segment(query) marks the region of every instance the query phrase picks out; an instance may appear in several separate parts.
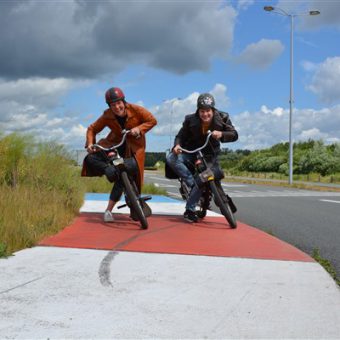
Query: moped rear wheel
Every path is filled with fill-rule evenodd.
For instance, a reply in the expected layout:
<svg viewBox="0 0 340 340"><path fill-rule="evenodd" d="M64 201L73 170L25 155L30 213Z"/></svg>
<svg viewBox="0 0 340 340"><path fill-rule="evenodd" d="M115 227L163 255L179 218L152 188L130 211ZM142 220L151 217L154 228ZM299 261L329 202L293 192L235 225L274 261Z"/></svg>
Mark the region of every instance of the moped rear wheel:
<svg viewBox="0 0 340 340"><path fill-rule="evenodd" d="M128 206L132 209L137 216L139 221L141 224L141 228L143 229L147 229L148 227L148 223L143 211L140 200L139 195L134 189L132 184L126 172L124 170L121 174L121 176L124 186L128 202Z"/></svg>
<svg viewBox="0 0 340 340"><path fill-rule="evenodd" d="M228 222L231 228L237 228L237 222L234 215L231 210L229 204L223 200L218 190L214 181L209 181L209 186L213 195L214 200L216 205L217 205L221 212Z"/></svg>

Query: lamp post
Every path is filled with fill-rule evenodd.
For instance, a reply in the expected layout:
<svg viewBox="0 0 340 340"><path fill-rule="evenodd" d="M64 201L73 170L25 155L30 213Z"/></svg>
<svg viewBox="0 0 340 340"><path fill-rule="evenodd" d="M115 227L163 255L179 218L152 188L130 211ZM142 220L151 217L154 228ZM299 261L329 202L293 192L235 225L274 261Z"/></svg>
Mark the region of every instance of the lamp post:
<svg viewBox="0 0 340 340"><path fill-rule="evenodd" d="M172 138L172 125L173 121L174 105L175 101L181 100L183 98L177 97L173 99L171 104L170 119L170 143L169 150L171 151L173 143Z"/></svg>
<svg viewBox="0 0 340 340"><path fill-rule="evenodd" d="M293 105L294 101L293 84L293 40L294 22L294 18L298 16L309 15L314 16L320 14L320 11L316 10L310 11L306 13L301 13L297 14L289 13L284 10L283 9L271 6L264 6L264 10L270 12L276 13L290 18L290 77L290 97L289 102L290 106L289 115L289 184L293 184L293 152L292 129L292 125Z"/></svg>

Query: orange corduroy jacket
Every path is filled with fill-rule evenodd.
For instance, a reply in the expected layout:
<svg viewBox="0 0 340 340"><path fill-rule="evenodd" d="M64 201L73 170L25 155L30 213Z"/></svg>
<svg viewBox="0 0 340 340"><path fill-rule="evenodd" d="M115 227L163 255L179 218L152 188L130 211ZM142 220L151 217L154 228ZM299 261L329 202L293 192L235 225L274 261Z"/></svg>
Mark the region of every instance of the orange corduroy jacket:
<svg viewBox="0 0 340 340"><path fill-rule="evenodd" d="M138 164L140 177L139 178L139 186L141 187L143 183L144 173L145 150L146 144L145 134L157 124L157 121L153 115L146 109L138 105L126 103L126 107L127 117L125 125L125 129L129 130L135 127L139 128L141 133L140 137L136 139L134 136L128 134L126 140L126 157L130 157L134 156ZM109 147L120 142L122 138L122 129L116 118L115 114L108 107L97 120L88 127L87 131L85 149L88 145L96 143L96 135L106 127L107 127L112 131L105 137L97 142L104 147ZM83 166L81 174L83 176L92 176L92 175L83 162Z"/></svg>

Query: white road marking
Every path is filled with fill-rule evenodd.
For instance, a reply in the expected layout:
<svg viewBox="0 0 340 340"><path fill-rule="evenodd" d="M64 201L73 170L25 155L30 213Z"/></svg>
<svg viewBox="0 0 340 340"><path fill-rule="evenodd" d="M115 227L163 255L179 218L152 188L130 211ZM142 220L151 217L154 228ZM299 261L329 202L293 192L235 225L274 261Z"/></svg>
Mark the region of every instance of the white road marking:
<svg viewBox="0 0 340 340"><path fill-rule="evenodd" d="M283 192L279 191L253 191L249 192L233 191L228 191L228 194L232 197L318 197L316 196L323 197L331 196L334 197L339 197L340 193L336 192L317 192L301 191L303 192L296 191L286 192L288 191Z"/></svg>
<svg viewBox="0 0 340 340"><path fill-rule="evenodd" d="M153 179L159 181L163 181L161 180L167 181L171 181L171 180L164 177L165 178L161 177L147 176L148 179Z"/></svg>
<svg viewBox="0 0 340 340"><path fill-rule="evenodd" d="M340 204L340 201L330 200L321 199L320 201L329 202L333 203L337 203Z"/></svg>
<svg viewBox="0 0 340 340"><path fill-rule="evenodd" d="M253 190L248 191L242 190L233 190L233 188L242 187L246 187L249 185L245 184L223 183L222 184L228 194L232 197L246 198L261 197L318 197L328 197L326 196L338 197L340 196L340 192L327 192L303 190L291 190L287 189L279 190L265 190L267 191ZM148 176L147 178L156 180L158 183L154 183L156 187L167 188L179 188L179 183L175 184L170 184L169 182L175 183L174 181L166 178L153 176ZM340 203L337 201L332 201L332 203ZM179 195L174 195L177 197L182 197Z"/></svg>
<svg viewBox="0 0 340 340"><path fill-rule="evenodd" d="M181 198L183 197L179 194L175 193L170 192L172 193L168 193L169 195L173 197L177 197Z"/></svg>
<svg viewBox="0 0 340 340"><path fill-rule="evenodd" d="M222 183L222 186L225 187L229 188L234 187L246 187L249 185L241 184L236 184L226 183Z"/></svg>
<svg viewBox="0 0 340 340"><path fill-rule="evenodd" d="M178 185L164 184L154 183L155 186L165 188L179 188L179 187Z"/></svg>

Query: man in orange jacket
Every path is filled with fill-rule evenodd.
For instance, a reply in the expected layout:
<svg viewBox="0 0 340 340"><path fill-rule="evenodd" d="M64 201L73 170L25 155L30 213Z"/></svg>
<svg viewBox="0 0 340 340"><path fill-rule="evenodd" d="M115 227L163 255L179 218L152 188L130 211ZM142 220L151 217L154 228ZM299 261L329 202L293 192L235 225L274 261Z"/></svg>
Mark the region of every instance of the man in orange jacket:
<svg viewBox="0 0 340 340"><path fill-rule="evenodd" d="M144 174L145 149L146 145L145 134L157 124L155 117L143 107L126 102L124 93L120 88L114 87L107 90L105 96L106 102L109 106L97 120L89 126L87 130L85 147L89 153L84 160L82 172L82 176L99 176L106 175L109 181L114 182L114 168L108 164L107 159L102 152L97 152L93 146L96 142L96 135L107 126L111 131L106 137L97 143L104 147L110 147L120 142L122 138L122 131L125 129L131 131L127 136L126 143L121 146L118 151L122 157L134 157L137 162L139 170L139 176L135 179L140 191L143 184ZM116 203L121 197L123 190L122 184L117 180L112 189L107 207L104 216L104 222L113 222L112 210Z"/></svg>

